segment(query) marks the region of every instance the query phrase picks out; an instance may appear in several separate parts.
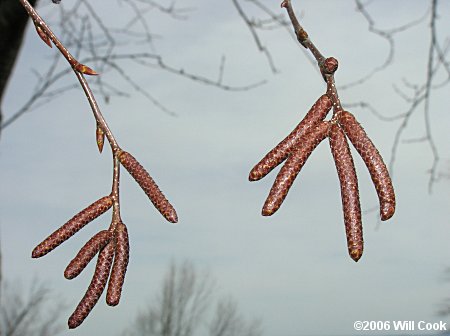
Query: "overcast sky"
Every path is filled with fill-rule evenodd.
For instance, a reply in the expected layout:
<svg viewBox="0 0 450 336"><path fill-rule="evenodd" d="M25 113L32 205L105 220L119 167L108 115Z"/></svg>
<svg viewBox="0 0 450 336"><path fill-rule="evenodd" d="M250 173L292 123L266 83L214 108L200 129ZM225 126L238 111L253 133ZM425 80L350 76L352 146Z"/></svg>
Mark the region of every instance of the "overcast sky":
<svg viewBox="0 0 450 336"><path fill-rule="evenodd" d="M394 169L394 184L399 207L393 219L380 224L374 211L363 215L365 251L358 264L348 257L337 176L327 142L322 143L309 159L280 210L268 219L259 214L277 172L256 183L247 180L251 167L292 130L316 99L326 91L323 81L302 50L283 29L262 34L263 43L270 49L279 73L273 74L230 1L183 0L178 3L195 8L187 21L174 21L154 15L150 28L165 37L154 44L170 64L216 79L221 57L226 55L225 82L235 86L267 80L266 84L247 92L228 92L157 71L129 65L127 72L178 116L170 117L124 84L131 98L113 97L109 103L98 101L120 145L134 155L148 170L178 211L179 225L167 224L125 170L121 173L121 212L130 234L131 256L122 299L118 308L107 307L103 297L86 321L70 335L115 334L132 324L135 313L153 301L170 261L191 260L199 269L208 268L215 277L222 295L233 295L245 317L261 319L265 335L275 336L360 334L353 329L354 320L407 320L435 322L443 319L435 314L440 303L450 296L450 283L444 281L446 268L450 267L449 179L434 184L433 192L428 194L428 172L433 161L427 143L401 143ZM46 257L35 261L29 257L34 246L88 204L110 192L112 160L108 149L99 156L94 139L95 125L87 103L79 89L20 119L2 133L0 148L0 218L4 276L10 281L21 282L26 289L34 278L46 282L69 306L60 318L63 325L90 282L93 264L73 281L64 280L62 273L68 262L90 236L109 225L109 214L104 215ZM341 62L335 78L339 86L356 80L384 61L389 49L386 41L369 32L367 23L351 1L293 1L309 34L326 56L334 56ZM394 90L394 86L404 89L404 81L421 85L425 79L429 38L428 19L408 31L397 35L394 64L359 87L339 92L344 105L366 100L387 117L407 111L408 105ZM45 68L48 58L55 52L40 41L31 26L3 106L6 118L31 93L35 78L29 70ZM427 10L429 1L373 1L368 9L380 28L390 29L421 17ZM433 135L441 157L438 171L449 172L449 86L433 92L430 108ZM366 109L352 109L388 163L398 122L382 122ZM367 171L355 151L363 210L375 207L378 201ZM423 112L419 109L408 125L403 141L424 136ZM442 44L450 29L450 1L441 1L438 25ZM109 9L98 10L107 21L120 17L122 6L107 2ZM276 0L262 1L273 12L282 12ZM52 8L47 5L42 11L50 16ZM106 73L114 82L119 77ZM62 5L76 1L64 0Z"/></svg>

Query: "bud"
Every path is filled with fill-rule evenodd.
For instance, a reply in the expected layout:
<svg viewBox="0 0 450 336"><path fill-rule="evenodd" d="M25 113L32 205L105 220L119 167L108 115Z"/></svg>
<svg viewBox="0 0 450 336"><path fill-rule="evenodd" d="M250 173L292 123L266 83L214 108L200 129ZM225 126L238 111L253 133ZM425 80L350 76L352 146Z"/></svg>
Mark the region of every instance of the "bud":
<svg viewBox="0 0 450 336"><path fill-rule="evenodd" d="M322 67L325 74L334 74L338 67L338 60L333 57L329 57L324 60Z"/></svg>
<svg viewBox="0 0 450 336"><path fill-rule="evenodd" d="M77 62L77 63L74 67L75 70L86 75L99 75L97 72L85 65Z"/></svg>
<svg viewBox="0 0 450 336"><path fill-rule="evenodd" d="M52 48L52 44L50 39L49 37L43 30L39 25L35 24L35 27L38 34L41 39L51 48Z"/></svg>
<svg viewBox="0 0 450 336"><path fill-rule="evenodd" d="M73 68L75 70L83 74L90 75L98 75L98 73L92 69L85 65L80 63L75 59L73 58L71 58L68 60L71 65Z"/></svg>
<svg viewBox="0 0 450 336"><path fill-rule="evenodd" d="M343 208L348 250L351 257L354 261L358 261L362 255L363 251L363 242L362 225L360 204L359 195L358 182L353 160L351 154L345 134L338 124L333 124L330 128L329 137L331 149L338 175L341 189L341 196Z"/></svg>
<svg viewBox="0 0 450 336"><path fill-rule="evenodd" d="M101 154L104 146L105 134L102 128L97 124L96 131L96 140L98 148Z"/></svg>

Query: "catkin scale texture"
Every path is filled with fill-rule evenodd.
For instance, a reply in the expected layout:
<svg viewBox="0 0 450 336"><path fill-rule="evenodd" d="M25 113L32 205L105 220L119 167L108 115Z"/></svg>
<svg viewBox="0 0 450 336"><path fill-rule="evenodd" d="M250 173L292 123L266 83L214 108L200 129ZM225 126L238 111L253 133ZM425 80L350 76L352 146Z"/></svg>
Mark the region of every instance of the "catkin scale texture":
<svg viewBox="0 0 450 336"><path fill-rule="evenodd" d="M262 210L262 216L270 216L278 210L283 202L296 177L306 162L312 152L327 135L329 126L329 122L323 121L325 122L320 122L309 129L309 131L302 136L298 142L294 150L290 153L288 158L278 174L266 200Z"/></svg>
<svg viewBox="0 0 450 336"><path fill-rule="evenodd" d="M346 111L341 113L339 120L345 133L363 160L369 172L377 193L380 205L380 216L382 221L387 220L394 215L396 203L394 190L390 176L386 166L380 154L375 146L367 135L363 128L352 114Z"/></svg>
<svg viewBox="0 0 450 336"><path fill-rule="evenodd" d="M79 326L89 314L99 299L105 288L108 278L114 254L114 244L111 240L102 250L99 254L95 270L90 284L84 296L72 314L69 318L68 323L69 328L72 329Z"/></svg>
<svg viewBox="0 0 450 336"><path fill-rule="evenodd" d="M72 236L90 222L104 213L111 208L113 202L111 196L105 196L88 206L77 214L71 219L54 232L36 247L32 252L32 258L42 257L57 247Z"/></svg>
<svg viewBox="0 0 450 336"><path fill-rule="evenodd" d="M178 221L178 217L174 208L166 198L147 171L145 169L131 154L123 150L119 155L119 159L121 163L125 168L132 176L140 186L160 213L170 222L175 223Z"/></svg>
<svg viewBox="0 0 450 336"><path fill-rule="evenodd" d="M249 175L249 180L254 181L259 180L265 176L277 166L286 159L289 153L302 136L304 134L314 125L325 118L332 106L331 99L325 94L318 99L295 129L282 141L263 158L251 171Z"/></svg>
<svg viewBox="0 0 450 336"><path fill-rule="evenodd" d="M66 279L72 279L79 275L99 251L104 248L105 245L108 244L112 237L112 233L108 230L104 230L99 232L90 239L80 250L75 257L69 264L64 271L64 275Z"/></svg>
<svg viewBox="0 0 450 336"><path fill-rule="evenodd" d="M129 260L129 239L127 229L123 223L119 223L117 226L115 236L115 252L114 261L108 286L106 300L107 304L111 306L115 306L119 303L124 282L126 272Z"/></svg>
<svg viewBox="0 0 450 336"><path fill-rule="evenodd" d="M356 172L348 143L343 130L336 124L332 124L329 133L330 146L339 178L341 191L341 197L344 215L344 219L347 241L348 249L350 256L354 261L358 261L362 255L363 251L363 241L362 224L358 184Z"/></svg>

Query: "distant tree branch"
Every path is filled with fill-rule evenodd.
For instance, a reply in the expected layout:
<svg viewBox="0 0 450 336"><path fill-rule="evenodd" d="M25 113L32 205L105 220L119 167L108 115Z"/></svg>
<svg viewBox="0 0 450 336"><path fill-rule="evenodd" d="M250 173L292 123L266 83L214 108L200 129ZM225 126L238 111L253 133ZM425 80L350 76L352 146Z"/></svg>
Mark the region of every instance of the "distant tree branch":
<svg viewBox="0 0 450 336"><path fill-rule="evenodd" d="M157 303L148 307L139 313L133 326L127 331L126 335L135 336L192 336L201 331L201 327L205 326L206 310L213 303L214 282L208 272L202 273L196 270L192 263L186 262L177 265L172 263L161 287L161 291L157 298ZM218 301L216 311L208 330L210 336L260 336L262 332L258 321L246 322L238 312L236 302L228 298Z"/></svg>
<svg viewBox="0 0 450 336"><path fill-rule="evenodd" d="M403 134L406 129L411 118L419 109L419 107L423 105L424 131L425 135L420 137L418 141L427 143L429 147L432 157L432 162L429 174L430 174L428 188L431 193L433 185L438 180L438 164L440 159L438 149L434 139L430 118L430 102L432 98L433 91L447 85L450 81L450 67L447 58L450 49L448 45L444 48L441 47L438 41L436 26L438 5L438 0L432 0L430 14L430 43L429 41L425 83L419 86L417 85L413 86L409 85L414 91L414 95L410 97L406 96L406 101L410 104L403 116L395 136L391 154L391 160L389 165L392 171L396 159ZM442 72L446 72L447 78L436 86L434 86L438 75Z"/></svg>
<svg viewBox="0 0 450 336"><path fill-rule="evenodd" d="M382 64L374 67L366 74L362 76L358 79L346 84L340 85L339 88L343 90L350 88L354 86L363 84L374 76L375 74L384 70L393 62L395 51L395 43L394 36L399 33L404 32L422 22L426 19L428 13L426 13L421 17L399 26L392 29L386 30L378 28L375 20L370 14L365 4L360 0L355 0L356 7L368 23L368 30L372 33L387 41L388 45L388 53Z"/></svg>
<svg viewBox="0 0 450 336"><path fill-rule="evenodd" d="M5 284L5 294L2 298L0 312L0 332L2 336L21 336L32 335L43 336L54 335L62 330L62 326L58 323L58 316L62 313L65 308L61 302L56 302L49 289L35 280L27 296L17 286L13 287L9 283Z"/></svg>
<svg viewBox="0 0 450 336"><path fill-rule="evenodd" d="M110 72L115 73L131 86L132 91L137 91L150 101L158 109L174 117L175 113L170 109L145 87L130 76L125 68L126 62L132 62L144 67L146 71L159 70L209 86L213 86L226 91L243 91L252 89L265 83L265 81L259 81L244 85L235 85L224 83L223 79L224 65L224 57L220 63L219 70L220 75L218 79L187 71L182 68L168 64L162 55L156 51L153 42L155 34L151 32L149 14L155 10L175 19L185 19L192 8L178 7L173 4L169 6L164 6L155 1L137 0L122 0L131 10L134 14L133 18L122 27L112 27L107 25L98 14L91 2L84 0L78 0L70 7L66 9L63 3L57 7L59 14L59 26L65 46L74 50L73 55L84 64L90 63L100 73L104 74ZM0 129L5 129L27 113L50 102L76 87L76 85L67 85L53 89L54 85L71 72L59 64L60 56L56 55L44 71L35 71L38 76L35 90L15 112L5 111L5 117L0 125ZM107 103L114 96L130 96L126 89L109 81L103 76L99 76L92 80L93 90L99 93ZM131 44L135 52L128 52ZM148 49L154 50L151 54Z"/></svg>

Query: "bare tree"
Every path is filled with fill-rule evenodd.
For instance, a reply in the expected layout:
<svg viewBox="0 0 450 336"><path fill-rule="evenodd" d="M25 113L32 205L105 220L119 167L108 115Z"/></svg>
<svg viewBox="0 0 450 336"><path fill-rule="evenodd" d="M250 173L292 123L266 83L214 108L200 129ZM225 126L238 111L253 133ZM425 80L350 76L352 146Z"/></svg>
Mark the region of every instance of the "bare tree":
<svg viewBox="0 0 450 336"><path fill-rule="evenodd" d="M208 272L202 273L196 270L192 263L185 262L179 265L172 263L161 287L161 292L157 297L156 304L145 309L138 315L132 329L128 331L127 335L132 336L150 335L155 336L191 336L196 334L200 331L202 326L209 325L207 332L211 336L261 336L260 325L257 321L246 322L238 312L236 302L229 298L218 300L216 311L211 323L205 323L208 308L212 305L213 299L214 281Z"/></svg>
<svg viewBox="0 0 450 336"><path fill-rule="evenodd" d="M0 290L2 294L0 297L0 336L25 336L30 335L43 336L54 335L62 329L58 317L61 313L64 307L63 303L57 300L48 287L38 281L34 281L27 296L17 283L13 285L2 277L1 256L1 243L0 246Z"/></svg>
<svg viewBox="0 0 450 336"><path fill-rule="evenodd" d="M230 298L221 299L217 304L215 316L209 328L209 335L212 336L258 336L262 334L260 321L256 320L251 321L247 321L239 314L236 301L230 297Z"/></svg>
<svg viewBox="0 0 450 336"><path fill-rule="evenodd" d="M50 290L43 284L38 282L31 287L28 295L24 295L22 290L18 287L14 287L8 284L5 285L5 293L1 304L0 315L1 322L0 329L1 336L21 336L32 335L43 336L54 335L63 329L57 317L61 314L62 303L55 302L56 298L54 298Z"/></svg>

